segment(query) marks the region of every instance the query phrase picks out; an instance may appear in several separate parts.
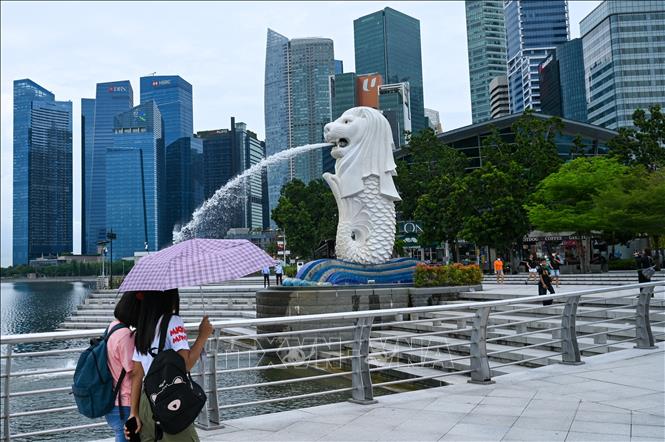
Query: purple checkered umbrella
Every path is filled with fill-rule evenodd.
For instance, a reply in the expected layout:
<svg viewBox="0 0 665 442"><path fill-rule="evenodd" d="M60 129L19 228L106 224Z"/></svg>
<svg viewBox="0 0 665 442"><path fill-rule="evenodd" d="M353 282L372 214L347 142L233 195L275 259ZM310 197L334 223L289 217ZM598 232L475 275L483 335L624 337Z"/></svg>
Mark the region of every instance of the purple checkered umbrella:
<svg viewBox="0 0 665 442"><path fill-rule="evenodd" d="M276 261L266 253L248 240L236 240L202 239L195 238L177 244L142 258L132 269L125 278L118 291L122 292L146 290L163 291L175 288L185 287L232 280L260 270L265 266L272 266Z"/></svg>

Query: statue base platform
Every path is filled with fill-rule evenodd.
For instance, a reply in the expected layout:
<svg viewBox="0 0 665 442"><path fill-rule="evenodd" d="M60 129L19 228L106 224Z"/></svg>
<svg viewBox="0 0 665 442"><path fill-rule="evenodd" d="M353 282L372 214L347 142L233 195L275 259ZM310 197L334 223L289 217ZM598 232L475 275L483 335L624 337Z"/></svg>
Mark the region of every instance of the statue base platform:
<svg viewBox="0 0 665 442"><path fill-rule="evenodd" d="M327 283L337 286L341 285L390 284L412 284L416 267L418 260L410 258L396 258L381 264L375 264L369 265L353 263L335 259L322 259L309 262L302 267L296 276L297 279L318 283Z"/></svg>

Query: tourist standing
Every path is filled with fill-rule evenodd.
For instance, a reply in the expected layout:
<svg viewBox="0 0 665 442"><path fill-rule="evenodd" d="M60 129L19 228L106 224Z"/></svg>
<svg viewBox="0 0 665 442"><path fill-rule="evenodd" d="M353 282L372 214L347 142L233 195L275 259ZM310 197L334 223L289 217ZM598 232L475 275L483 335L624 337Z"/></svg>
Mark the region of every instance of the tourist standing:
<svg viewBox="0 0 665 442"><path fill-rule="evenodd" d="M270 286L270 282L269 278L270 274L270 267L267 265L262 268L262 272L263 278L264 288L268 287Z"/></svg>
<svg viewBox="0 0 665 442"><path fill-rule="evenodd" d="M501 258L502 257L497 257L495 261L494 262L494 268L496 275L497 284L503 284L504 282L504 277L503 262Z"/></svg>
<svg viewBox="0 0 665 442"><path fill-rule="evenodd" d="M638 282L641 283L650 282L652 274L648 269L654 267L654 262L651 253L650 249L646 249L641 253L636 252L635 255L637 267L638 277Z"/></svg>
<svg viewBox="0 0 665 442"><path fill-rule="evenodd" d="M114 312L114 318L107 330L111 330L118 325L125 325L111 334L107 342L107 364L113 379L114 392L118 391L113 409L105 416L107 423L115 433L115 442L125 442L124 424L130 415L132 377L134 368L132 358L135 349L134 340L134 331L129 328L137 328L140 308L140 303L134 292L125 292L116 305Z"/></svg>
<svg viewBox="0 0 665 442"><path fill-rule="evenodd" d="M531 254L528 259L529 260L524 261L527 267L529 276L527 281L525 281L525 284L527 284L533 280L533 281L537 281L538 280L538 276L537 271L538 263L534 255L532 254Z"/></svg>
<svg viewBox="0 0 665 442"><path fill-rule="evenodd" d="M197 339L190 349L183 321L179 314L179 296L177 288L163 292L155 291L138 292L137 297L142 298L135 343L135 350L132 358L134 362L131 396L131 410L130 419L135 417L137 426L136 433L140 433L142 442L151 442L157 440L152 410L147 395L142 391L144 376L148 373L154 357L155 350L159 351L161 322L164 317L170 317L167 327L163 350L173 349L184 359L186 370L190 371L200 356L206 341L213 331L207 316L204 316L199 326ZM200 441L192 422L185 430L177 434L163 433L163 442L184 441ZM125 427L125 435L129 440L129 432Z"/></svg>
<svg viewBox="0 0 665 442"><path fill-rule="evenodd" d="M281 261L276 261L275 265L276 285L282 285L283 269Z"/></svg>
<svg viewBox="0 0 665 442"><path fill-rule="evenodd" d="M562 265L562 261L560 257L557 253L552 253L552 257L550 261L552 269L552 270L553 281L558 289L560 282L560 266Z"/></svg>
<svg viewBox="0 0 665 442"><path fill-rule="evenodd" d="M540 261L540 265L537 266L537 274L539 275L538 294L539 296L546 295L549 290L549 294L555 294L555 291L551 283L550 270L547 264L547 260L544 258ZM551 300L542 301L544 306L550 305L554 302Z"/></svg>

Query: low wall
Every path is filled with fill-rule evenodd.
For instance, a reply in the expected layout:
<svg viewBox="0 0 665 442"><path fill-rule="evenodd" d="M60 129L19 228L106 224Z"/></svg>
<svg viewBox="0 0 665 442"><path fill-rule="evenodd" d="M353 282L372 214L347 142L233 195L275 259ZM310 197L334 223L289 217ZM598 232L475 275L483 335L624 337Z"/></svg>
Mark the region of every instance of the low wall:
<svg viewBox="0 0 665 442"><path fill-rule="evenodd" d="M395 286L383 287L379 286L307 287L274 287L261 290L256 292L256 318L265 318L343 312L415 307L441 304L446 301L458 299L459 293L483 289L481 285L469 286L418 288L410 286ZM265 333L311 329L350 325L351 322L320 321L315 323L297 323L285 325L258 326L258 333ZM394 317L380 317L375 319L375 323L395 320ZM350 333L337 333L335 337L342 339L349 339ZM266 341L263 345L273 346Z"/></svg>

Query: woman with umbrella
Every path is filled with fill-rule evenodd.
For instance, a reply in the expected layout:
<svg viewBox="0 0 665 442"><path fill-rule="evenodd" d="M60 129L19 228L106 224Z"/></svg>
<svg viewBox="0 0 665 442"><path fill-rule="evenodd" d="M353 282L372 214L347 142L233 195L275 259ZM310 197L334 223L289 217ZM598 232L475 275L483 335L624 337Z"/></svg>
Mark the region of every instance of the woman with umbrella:
<svg viewBox="0 0 665 442"><path fill-rule="evenodd" d="M132 381L130 420L136 418L136 428L135 433L141 433L141 441L147 441L158 440L154 432L155 427L148 398L142 390L142 383L145 375L149 370L154 358L150 351L159 348L160 340L160 327L162 319L170 316L163 350L174 349L184 360L187 371L191 370L200 356L206 341L214 330L206 315L201 321L197 338L190 349L183 321L179 315L179 296L177 288L163 292L154 291L138 292L137 297L141 301L141 305L135 343L136 347L133 357L134 365ZM193 424L177 435L164 434L164 441L199 440Z"/></svg>

